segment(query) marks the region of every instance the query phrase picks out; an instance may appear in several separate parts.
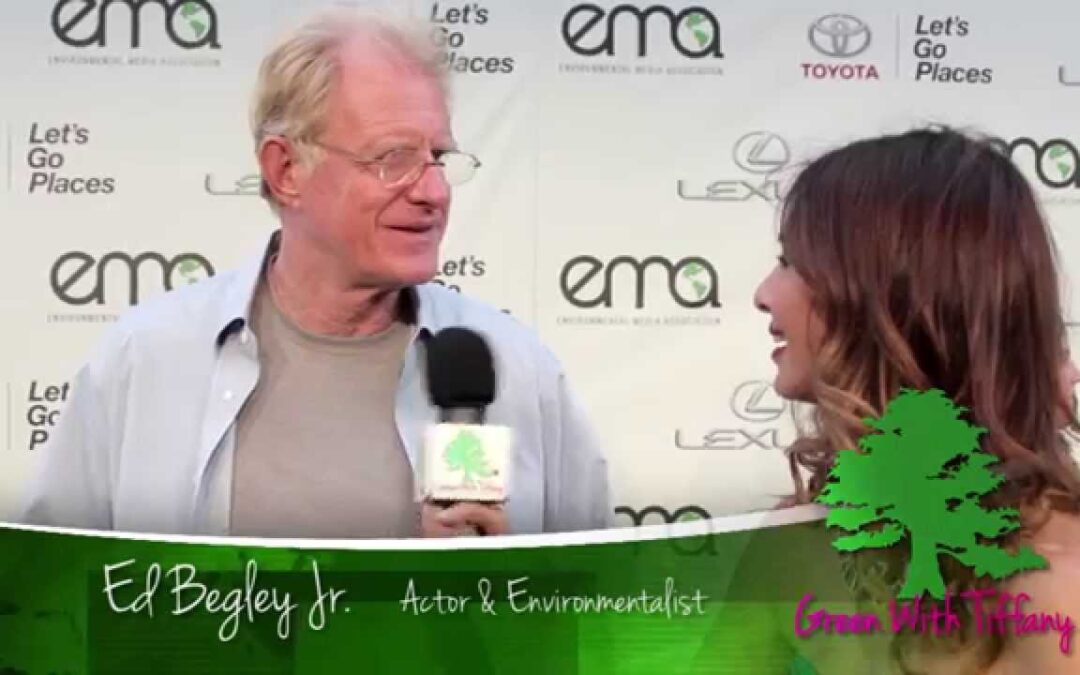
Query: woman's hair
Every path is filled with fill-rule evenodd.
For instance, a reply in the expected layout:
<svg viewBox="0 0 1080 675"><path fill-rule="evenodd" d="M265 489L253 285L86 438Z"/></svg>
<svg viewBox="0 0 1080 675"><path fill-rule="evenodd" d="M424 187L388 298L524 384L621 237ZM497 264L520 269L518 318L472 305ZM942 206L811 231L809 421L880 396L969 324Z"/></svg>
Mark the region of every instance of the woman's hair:
<svg viewBox="0 0 1080 675"><path fill-rule="evenodd" d="M929 128L854 142L815 159L797 176L784 202L779 235L785 257L811 289L813 307L824 328L816 351L811 388L815 406L813 427L788 449L798 502L807 502L823 490L838 450L858 447L858 439L868 431L862 419L879 416L902 388L939 389L967 410L969 420L986 429L981 446L1001 459L997 467L1008 478L991 502L1021 509L1026 527L1012 537L1031 530L1051 497L1055 508L1074 511L1080 502L1080 475L1055 416L1059 367L1066 353L1054 245L1029 184L997 144L948 129ZM943 572L952 589L986 584L946 557Z"/></svg>
<svg viewBox="0 0 1080 675"><path fill-rule="evenodd" d="M810 163L796 178L784 202L779 235L786 258L811 289L815 309L825 327L814 365L815 434L801 437L790 450L799 501L807 501L821 491L838 449L854 448L866 430L862 419L879 415L902 388L941 389L987 431L983 448L997 455L1008 479L1006 502L1016 506L1036 501L1049 490L1080 501L1080 477L1055 418L1058 371L1065 352L1056 256L1051 236L1028 183L1004 153L991 143L947 129L924 129L859 141L832 151ZM810 472L809 487L803 484L798 466Z"/></svg>

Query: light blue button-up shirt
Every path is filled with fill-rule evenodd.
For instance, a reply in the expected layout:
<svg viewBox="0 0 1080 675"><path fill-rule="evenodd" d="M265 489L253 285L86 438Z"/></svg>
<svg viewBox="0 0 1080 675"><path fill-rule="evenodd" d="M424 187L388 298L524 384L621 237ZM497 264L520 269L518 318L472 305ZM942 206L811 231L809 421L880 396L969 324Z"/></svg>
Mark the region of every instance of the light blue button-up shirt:
<svg viewBox="0 0 1080 675"><path fill-rule="evenodd" d="M228 535L237 417L259 379L258 343L248 324L251 302L268 254L265 250L241 268L165 294L131 310L109 329L88 363L79 371L64 409L32 476L22 518L25 523L136 532ZM607 465L593 431L556 358L530 330L505 313L434 283L414 287L417 331L406 352L396 397L395 422L415 473L420 461L425 427L438 422L438 411L427 398L423 338L445 327L464 326L484 334L492 348L498 380L497 398L487 411L487 423L511 426L515 435L507 509L511 533L597 529L608 526L610 512Z"/></svg>

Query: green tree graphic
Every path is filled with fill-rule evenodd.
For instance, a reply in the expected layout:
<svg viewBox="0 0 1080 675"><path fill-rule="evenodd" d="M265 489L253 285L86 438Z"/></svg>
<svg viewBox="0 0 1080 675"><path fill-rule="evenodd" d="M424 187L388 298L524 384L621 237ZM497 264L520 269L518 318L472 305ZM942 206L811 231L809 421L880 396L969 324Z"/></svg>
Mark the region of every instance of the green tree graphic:
<svg viewBox="0 0 1080 675"><path fill-rule="evenodd" d="M469 431L461 431L447 446L444 452L447 467L452 471L462 471L464 475L464 482L470 485L476 482L477 478L485 478L495 475L494 471L488 466L482 442L478 436Z"/></svg>
<svg viewBox="0 0 1080 675"><path fill-rule="evenodd" d="M851 532L832 543L840 552L889 547L908 537L911 553L900 598L914 598L925 593L941 600L946 593L938 556L948 554L977 574L999 580L1025 570L1046 568L1046 560L1025 546L1013 555L991 541L1020 527L1018 511L1008 508L986 509L979 500L1000 486L1005 477L989 468L999 460L979 447L979 438L986 431L959 418L966 408L957 406L939 389L922 392L905 389L892 401L880 418L867 418L864 422L879 433L868 433L859 440L861 452L851 449L839 451L827 485L817 500L832 507L825 524Z"/></svg>

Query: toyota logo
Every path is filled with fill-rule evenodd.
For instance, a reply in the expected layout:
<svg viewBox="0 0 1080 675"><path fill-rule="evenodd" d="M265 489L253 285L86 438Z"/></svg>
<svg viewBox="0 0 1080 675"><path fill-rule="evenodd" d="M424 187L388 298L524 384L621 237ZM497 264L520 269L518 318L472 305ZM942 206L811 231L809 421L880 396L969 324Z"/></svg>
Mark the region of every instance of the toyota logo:
<svg viewBox="0 0 1080 675"><path fill-rule="evenodd" d="M774 421L781 416L786 408L786 403L777 393L770 383L762 381L747 381L738 386L733 393L730 401L731 409L736 416L746 421L758 423Z"/></svg>
<svg viewBox="0 0 1080 675"><path fill-rule="evenodd" d="M820 18L811 24L808 33L809 42L819 53L836 58L849 58L860 54L869 47L871 40L871 31L865 23L852 15L844 14L832 14Z"/></svg>

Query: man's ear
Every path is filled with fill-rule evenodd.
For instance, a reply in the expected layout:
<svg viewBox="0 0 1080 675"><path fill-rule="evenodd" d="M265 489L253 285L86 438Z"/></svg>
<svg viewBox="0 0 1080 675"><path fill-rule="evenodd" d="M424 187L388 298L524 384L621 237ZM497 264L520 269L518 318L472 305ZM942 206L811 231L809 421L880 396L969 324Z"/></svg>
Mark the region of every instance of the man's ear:
<svg viewBox="0 0 1080 675"><path fill-rule="evenodd" d="M263 183L275 202L283 207L295 206L299 198L299 163L296 149L289 140L281 136L267 136L260 143L257 154Z"/></svg>

